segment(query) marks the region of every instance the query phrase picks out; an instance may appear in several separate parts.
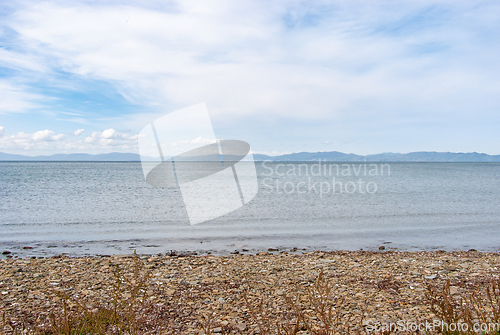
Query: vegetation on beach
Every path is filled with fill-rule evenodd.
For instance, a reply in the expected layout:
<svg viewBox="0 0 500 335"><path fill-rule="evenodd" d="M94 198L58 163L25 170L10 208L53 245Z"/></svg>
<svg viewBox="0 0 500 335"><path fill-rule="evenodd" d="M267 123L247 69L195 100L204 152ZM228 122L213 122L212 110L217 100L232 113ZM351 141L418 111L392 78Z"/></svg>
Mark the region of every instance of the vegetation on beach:
<svg viewBox="0 0 500 335"><path fill-rule="evenodd" d="M473 287L469 292L464 295L456 294L452 293L449 279L440 287L429 286L426 294L428 303L433 311L441 322L448 326L443 329L442 333L449 334L500 334L500 278L491 278L489 283L483 290L478 286Z"/></svg>
<svg viewBox="0 0 500 335"><path fill-rule="evenodd" d="M47 288L47 297L56 301L59 308L46 316L27 314L23 320L13 320L7 312L3 311L0 320L1 334L207 334L314 334L321 335L344 334L393 334L416 333L410 330L396 332L396 328L387 329L384 324L366 327L370 301L359 301L355 305L352 301L362 299L355 296L348 299L338 294L334 278L324 273L321 269L311 274L311 280L292 284L272 292L266 292L256 284L258 278L242 277L238 283L221 281L217 287L226 298L221 298L214 304L187 289L175 297L168 286L156 285L152 267L148 267L138 256L134 254L132 266L126 267L109 261L110 272L109 291L97 290L91 294L83 296L67 287ZM446 325L467 325L467 330L437 327L420 333L433 334L499 334L498 328L492 329L491 325L500 323L500 278L486 277L478 281L453 281L449 279L440 284L429 281L426 290L421 293L423 302L433 313L434 319L413 320L418 323L432 323L437 320ZM246 322L229 322L222 316L218 305L235 303L236 296L241 312L249 316ZM373 289L398 294L402 283L391 276L387 276L371 284ZM476 324L491 326L487 329L473 330ZM231 299L229 292L237 292ZM359 285L354 281L350 285ZM206 308L199 308L200 304Z"/></svg>

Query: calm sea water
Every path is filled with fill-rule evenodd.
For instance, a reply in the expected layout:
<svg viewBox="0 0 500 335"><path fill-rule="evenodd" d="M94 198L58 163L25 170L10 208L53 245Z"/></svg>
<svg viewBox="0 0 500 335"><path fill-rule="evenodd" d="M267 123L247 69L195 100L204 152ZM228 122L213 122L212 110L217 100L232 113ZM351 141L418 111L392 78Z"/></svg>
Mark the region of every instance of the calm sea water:
<svg viewBox="0 0 500 335"><path fill-rule="evenodd" d="M471 249L497 251L500 247L500 163L320 163L285 163L255 162L258 175L259 193L249 204L227 215L193 226L189 224L182 197L178 190L155 188L145 183L140 163L82 162L0 162L0 248L11 251L21 257L33 255L41 256L61 253L76 254L124 254L136 250L140 253L163 253L170 250L227 253L235 250L252 252L274 248L375 250L383 244L388 250ZM26 246L34 249L21 249Z"/></svg>

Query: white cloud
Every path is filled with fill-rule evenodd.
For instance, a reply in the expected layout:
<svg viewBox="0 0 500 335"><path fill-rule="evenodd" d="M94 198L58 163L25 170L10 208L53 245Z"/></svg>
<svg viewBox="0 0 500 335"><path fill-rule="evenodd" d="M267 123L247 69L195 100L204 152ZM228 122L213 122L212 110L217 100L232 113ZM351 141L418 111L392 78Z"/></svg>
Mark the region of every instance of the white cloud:
<svg viewBox="0 0 500 335"><path fill-rule="evenodd" d="M84 129L79 129L73 133L75 134L73 135L77 136L81 135L84 131Z"/></svg>
<svg viewBox="0 0 500 335"><path fill-rule="evenodd" d="M46 129L47 130L38 131L34 133L28 133L20 132L15 135L0 137L0 150L8 152L8 151L27 150L52 150L55 148L62 148L64 145L65 134L57 134L53 131Z"/></svg>
<svg viewBox="0 0 500 335"><path fill-rule="evenodd" d="M19 69L41 72L49 71L49 67L45 64L43 59L39 59L37 56L20 54L11 50L0 48L0 63L4 66L12 69L21 70Z"/></svg>
<svg viewBox="0 0 500 335"><path fill-rule="evenodd" d="M52 136L52 139L56 141L57 141L63 138L64 137L66 136L63 134L59 134L57 135Z"/></svg>
<svg viewBox="0 0 500 335"><path fill-rule="evenodd" d="M102 138L108 139L112 137L116 134L116 131L113 129L108 129L104 131L103 131L101 135Z"/></svg>
<svg viewBox="0 0 500 335"><path fill-rule="evenodd" d="M126 6L89 6L81 3L68 6L51 2L35 3L18 11L8 23L33 45L44 44L38 51L57 59L62 69L81 76L111 81L117 85L118 90L132 101L145 105L157 103L184 106L205 100L215 115L270 114L302 118L318 118L345 114L360 100L374 100L383 109L386 102L396 100L426 109L429 92L441 91L437 103L449 101L450 97L468 91L478 64L475 57L460 51L464 48L498 51L497 47L476 42L467 29L480 23L472 14L466 22L454 19L448 12L466 12L475 6L462 3L454 5L441 1L403 2L391 9L377 2L362 7L351 2L345 3L308 5L302 2L270 4L266 3L218 1L210 5L187 1L179 4L175 11L150 10L136 1ZM457 70L464 79L450 86L447 80ZM443 53L428 52L427 48L450 49ZM440 109L455 112L460 103ZM433 6L444 12L441 16L433 12ZM423 58L416 50L427 51ZM448 55L453 55L455 61L450 63ZM452 63L466 65L459 68ZM394 107L396 113L405 113ZM418 19L424 23L414 23Z"/></svg>
<svg viewBox="0 0 500 335"><path fill-rule="evenodd" d="M3 137L5 128L4 126L0 126L0 137Z"/></svg>
<svg viewBox="0 0 500 335"><path fill-rule="evenodd" d="M45 129L47 130L39 131L33 134L32 138L34 141L49 140L57 140L61 138L65 135L61 134L57 135L53 135L56 134L52 131Z"/></svg>
<svg viewBox="0 0 500 335"><path fill-rule="evenodd" d="M39 94L29 93L29 88L23 85L9 82L2 80L0 83L0 114L27 112L28 111L42 106L41 102L49 99Z"/></svg>
<svg viewBox="0 0 500 335"><path fill-rule="evenodd" d="M105 130L101 132L94 132L89 136L85 139L90 142L94 142L99 139L109 139L113 138L120 139L129 139L131 136L128 134L120 133L111 128Z"/></svg>
<svg viewBox="0 0 500 335"><path fill-rule="evenodd" d="M9 152L16 152L30 155L49 154L69 152L79 152L100 153L112 151L127 152L137 152L137 135L132 135L124 133L113 131L113 137L106 139L106 130L102 132L94 132L83 140L79 140L72 137L65 136L64 134L57 134L53 131L47 129L31 133L20 132L16 135L0 137L0 151ZM0 127L0 133L4 128Z"/></svg>
<svg viewBox="0 0 500 335"><path fill-rule="evenodd" d="M17 32L19 50L0 52L0 62L7 63L10 68L42 73L61 70L74 78L106 81L129 100L142 106L165 106L168 111L205 101L216 124L226 125L249 116L271 122L289 121L275 126L277 132L293 123L306 136L307 121L333 122L351 136L376 128L380 134L389 132L398 125L414 123L443 124L452 119L467 125L470 117L497 120L500 70L500 46L492 42L499 32L500 13L498 5L492 1L453 2L444 0L402 1L389 7L384 1L289 2L217 1L206 3L188 0L166 8L154 7L135 0L123 5L100 5L93 2L27 2L19 7L14 14L4 18L2 24ZM104 132L93 133L81 142L98 146L112 146L127 139L112 129L141 129L144 115L125 115L123 121L110 122L110 118L102 117ZM46 100L16 82L0 93L8 98L0 102L0 113L31 110ZM311 126L308 137L317 145L329 132L319 133ZM417 137L430 132L408 128ZM385 150L390 150L393 139L385 141ZM263 136L258 125L250 132ZM84 123L82 118L73 121Z"/></svg>
<svg viewBox="0 0 500 335"><path fill-rule="evenodd" d="M85 143L94 143L96 140L96 138L91 136L85 138Z"/></svg>
<svg viewBox="0 0 500 335"><path fill-rule="evenodd" d="M127 149L133 152L137 152L137 140L138 136L135 134L133 135L116 131L113 129L107 129L101 132L94 132L89 136L87 136L83 142L88 150L98 150L98 151L111 149L115 150L120 149L124 150Z"/></svg>

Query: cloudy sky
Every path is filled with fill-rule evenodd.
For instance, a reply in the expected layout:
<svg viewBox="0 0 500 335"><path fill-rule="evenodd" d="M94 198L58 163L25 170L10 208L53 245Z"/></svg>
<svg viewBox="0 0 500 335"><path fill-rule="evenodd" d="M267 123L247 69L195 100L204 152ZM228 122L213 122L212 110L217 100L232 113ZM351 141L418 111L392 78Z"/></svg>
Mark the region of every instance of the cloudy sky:
<svg viewBox="0 0 500 335"><path fill-rule="evenodd" d="M142 1L0 1L0 152L30 155L81 152L92 153L117 152L137 152L137 134L150 121L164 114L202 102L206 102L217 138L246 140L254 151L268 154L305 151L338 151L365 154L386 152L437 151L500 153L500 3L496 1L453 0L447 1L360 1L354 0L322 1Z"/></svg>

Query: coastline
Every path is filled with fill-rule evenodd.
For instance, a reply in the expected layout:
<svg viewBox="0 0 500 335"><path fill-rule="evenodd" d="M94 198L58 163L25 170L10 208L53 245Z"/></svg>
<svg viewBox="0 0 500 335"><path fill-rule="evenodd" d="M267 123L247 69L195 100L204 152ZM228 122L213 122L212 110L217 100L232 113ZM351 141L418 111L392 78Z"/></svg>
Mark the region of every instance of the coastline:
<svg viewBox="0 0 500 335"><path fill-rule="evenodd" d="M62 316L64 304L76 315L79 303L92 312L108 305L117 297L113 287L118 266L124 279L129 278L137 283L139 278L144 278L140 299L154 307L151 311L157 323L179 334L197 333L208 327L214 332L253 334L259 329L258 319L263 311L257 307L262 301L268 319L274 322L286 320L296 305L312 314L306 295L317 283L320 272L331 287L329 301L341 315L341 320L353 330L364 332L369 324L406 320L413 322L436 319L426 301L426 292L429 286L440 287L449 279L454 294L464 294L478 287L487 285L491 278L498 277L500 266L500 254L491 252L463 251L440 251L404 252L382 251L316 251L299 254L283 252L276 254L261 252L256 255L237 254L224 256L153 255L127 255L76 257L57 256L41 259L0 259L0 307L9 323L2 326L14 328L22 325L28 329L47 329L51 327L51 316ZM125 289L120 294L120 299L128 301L135 296ZM154 333L153 325L146 322L140 333Z"/></svg>
<svg viewBox="0 0 500 335"><path fill-rule="evenodd" d="M461 243L453 236L448 235L447 241L442 241L445 233L441 231L439 235L428 236L426 241L423 235L412 241L398 235L385 232L378 235L372 232L364 233L355 232L347 234L338 233L328 234L285 233L248 236L205 236L172 238L154 237L143 238L139 236L135 238L85 240L69 239L63 240L54 238L45 240L9 240L3 236L0 242L0 259L11 258L44 258L61 255L72 257L84 257L125 255L135 252L146 255L166 255L171 254L227 256L233 254L255 255L260 252L270 252L276 254L286 252L299 254L320 251L343 250L352 251L377 251L381 250L399 252L430 252L441 250L448 252L474 250L487 253L500 251L498 243L492 239L487 242L480 243L479 231L469 233L467 242Z"/></svg>

